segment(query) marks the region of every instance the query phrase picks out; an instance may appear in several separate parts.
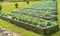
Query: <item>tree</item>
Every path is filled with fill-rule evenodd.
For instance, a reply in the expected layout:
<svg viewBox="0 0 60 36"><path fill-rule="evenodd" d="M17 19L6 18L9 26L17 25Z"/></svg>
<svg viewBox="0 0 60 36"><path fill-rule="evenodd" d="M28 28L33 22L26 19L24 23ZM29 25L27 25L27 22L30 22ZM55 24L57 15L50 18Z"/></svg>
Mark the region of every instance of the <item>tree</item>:
<svg viewBox="0 0 60 36"><path fill-rule="evenodd" d="M15 2L15 7L18 8L18 4L16 3Z"/></svg>
<svg viewBox="0 0 60 36"><path fill-rule="evenodd" d="M27 4L31 3L29 1L29 0L26 0Z"/></svg>

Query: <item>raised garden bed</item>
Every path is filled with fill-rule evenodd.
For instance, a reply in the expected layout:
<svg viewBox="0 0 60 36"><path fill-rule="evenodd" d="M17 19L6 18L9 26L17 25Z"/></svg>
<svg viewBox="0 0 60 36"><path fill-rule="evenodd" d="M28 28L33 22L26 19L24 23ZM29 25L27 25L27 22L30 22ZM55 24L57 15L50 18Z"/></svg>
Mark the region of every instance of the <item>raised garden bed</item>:
<svg viewBox="0 0 60 36"><path fill-rule="evenodd" d="M24 8L19 11L16 11L15 13L15 11L11 13L7 14L9 13L2 13L0 14L0 18L10 22L24 28L38 33L49 34L51 34L57 31L58 30L57 17L57 13L56 2L54 1L41 1L43 2L39 2L31 6L27 6L30 7L32 7L27 9L27 7ZM42 5L42 3L43 3L43 4ZM38 7L37 8L37 6L38 6ZM49 7L46 7L47 6ZM33 8L35 9L32 9Z"/></svg>
<svg viewBox="0 0 60 36"><path fill-rule="evenodd" d="M11 19L4 17L0 16L0 18L10 22L19 26L32 31L39 33L47 34L51 34L57 31L58 29L58 25L56 24L49 26L44 27L40 27L33 25L20 21L14 20L15 19Z"/></svg>

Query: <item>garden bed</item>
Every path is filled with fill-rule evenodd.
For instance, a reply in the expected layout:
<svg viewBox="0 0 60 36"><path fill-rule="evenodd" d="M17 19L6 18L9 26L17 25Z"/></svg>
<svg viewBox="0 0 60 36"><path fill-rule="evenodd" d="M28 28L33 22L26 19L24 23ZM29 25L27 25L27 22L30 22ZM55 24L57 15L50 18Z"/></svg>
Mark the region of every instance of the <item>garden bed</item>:
<svg viewBox="0 0 60 36"><path fill-rule="evenodd" d="M4 17L0 16L0 18L10 22L15 24L16 25L17 25L26 29L33 31L37 33L50 34L51 34L57 31L58 29L58 25L56 24L49 26L44 27L40 27L30 24L20 21L12 19L11 19Z"/></svg>
<svg viewBox="0 0 60 36"><path fill-rule="evenodd" d="M43 33L43 34L51 34L55 32L58 30L58 24L57 24L57 12L56 12L57 10L56 10L56 2L55 1L44 1L44 2L39 2L31 6L27 6L32 8L27 8L26 6L25 8L21 9L21 11L17 11L16 10L14 12L11 13L3 13L3 12L0 14L0 18L10 22L21 27L23 27L24 28L38 33ZM48 5L49 7L46 7ZM34 7L34 9L32 9ZM39 9L40 7L41 9ZM37 5L35 6L35 5ZM43 4L42 4L43 3ZM38 7L37 7L38 6ZM45 7L46 7L46 8ZM53 13L52 12L53 12Z"/></svg>

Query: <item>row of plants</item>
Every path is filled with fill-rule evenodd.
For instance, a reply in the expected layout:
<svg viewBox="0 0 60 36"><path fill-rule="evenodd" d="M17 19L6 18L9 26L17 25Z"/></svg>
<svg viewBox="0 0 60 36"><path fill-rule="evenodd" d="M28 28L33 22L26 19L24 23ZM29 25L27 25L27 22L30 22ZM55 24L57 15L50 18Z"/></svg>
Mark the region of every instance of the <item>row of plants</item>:
<svg viewBox="0 0 60 36"><path fill-rule="evenodd" d="M11 16L11 18L15 20L24 22L30 24L28 25L33 25L39 27L52 26L50 25L55 23L56 22L52 20L54 23L51 23L51 21L47 22L46 22L47 21L41 18L42 19L40 19L28 16L15 14L11 13L1 13L0 16L5 16L6 17ZM46 24L47 23L47 26Z"/></svg>
<svg viewBox="0 0 60 36"><path fill-rule="evenodd" d="M19 21L23 21L23 22L29 23L29 24L35 25L35 26L42 26L43 28L44 26L51 26L52 24L55 24L56 22L52 20L51 21L47 20L48 22L47 23L45 19L43 19L43 17L48 17L48 18L56 17L56 14L58 14L56 13L56 3L55 2L49 2L49 1L48 2L38 2L39 3L31 6L29 6L22 9L20 11L14 11L11 14L14 14L14 15L12 15L12 19L15 19ZM37 11L37 8L40 8L40 9L38 9L38 11ZM54 23L51 23L53 21ZM48 6L47 8L46 6ZM32 9L33 7L34 9ZM32 11L32 10L34 10ZM33 12L33 11L35 11ZM29 12L30 11L30 12ZM42 18L41 18L42 17ZM54 19L54 18L53 18Z"/></svg>
<svg viewBox="0 0 60 36"><path fill-rule="evenodd" d="M40 2L37 4L31 5L33 6L29 6L25 8L24 8L19 11L18 12L14 11L11 13L19 14L28 15L34 17L41 18L42 16L42 18L46 17L51 18L55 17L57 13L56 12L56 3L54 2L48 2L50 1L47 2L43 1L45 2ZM46 6L47 6L47 7L46 8ZM37 9L38 8L40 9Z"/></svg>
<svg viewBox="0 0 60 36"><path fill-rule="evenodd" d="M30 16L38 18L46 18L44 17L53 18L57 16L54 14L46 14L35 12L37 13L29 12L11 12L13 13L21 15L19 14L21 14ZM56 12L56 14L57 14L57 13Z"/></svg>
<svg viewBox="0 0 60 36"><path fill-rule="evenodd" d="M57 8L51 5L52 4L54 5L53 1L52 3L50 3L48 2L48 3L45 2L42 2L38 4L36 4L36 6L33 5L31 6L32 8L33 6L36 8L37 7L37 5L39 5L38 7L41 8L42 6L44 7L47 6L47 4L49 5L48 7L50 8L53 7L53 10L51 9L49 9L45 11L46 8L44 8L44 10L43 10L43 8L42 9L39 9L39 11L42 10L41 12L39 12L37 11L37 12L26 12L28 9L30 9L29 7L28 9L26 8L24 9L24 10L22 10L18 12L17 11L15 11L11 13L3 13L4 12L0 13L0 16L3 16L6 17L6 18L9 17L9 20L11 18L11 19L14 19L14 20L21 21L30 24L30 25L38 26L38 27L46 27L46 26L51 26L53 24L57 23L53 20L50 21L50 20L47 20L40 17L49 17L50 19L51 17L55 17L57 15L55 14L56 13L56 10L54 8ZM50 10L51 11L51 13L48 10ZM40 6L39 4L41 4L41 7ZM42 5L41 3L43 3ZM26 11L25 9L27 9ZM52 12L55 11L55 12ZM54 13L52 14L52 13ZM53 23L52 22L53 21ZM45 4L44 3L45 3ZM52 11L51 10L52 10ZM43 12L42 12L43 11ZM45 12L44 11L45 11ZM9 16L10 16L10 17Z"/></svg>

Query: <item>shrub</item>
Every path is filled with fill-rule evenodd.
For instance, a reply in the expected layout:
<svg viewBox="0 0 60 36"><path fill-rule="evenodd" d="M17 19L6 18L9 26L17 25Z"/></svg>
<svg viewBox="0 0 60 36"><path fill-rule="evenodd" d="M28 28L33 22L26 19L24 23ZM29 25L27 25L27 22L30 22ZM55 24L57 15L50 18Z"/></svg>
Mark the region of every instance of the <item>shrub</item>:
<svg viewBox="0 0 60 36"><path fill-rule="evenodd" d="M27 16L24 16L24 22L27 22Z"/></svg>
<svg viewBox="0 0 60 36"><path fill-rule="evenodd" d="M1 16L4 16L3 12L2 14L1 12Z"/></svg>
<svg viewBox="0 0 60 36"><path fill-rule="evenodd" d="M19 18L19 21L21 21L21 18Z"/></svg>
<svg viewBox="0 0 60 36"><path fill-rule="evenodd" d="M24 17L22 16L20 16L20 21L24 21Z"/></svg>
<svg viewBox="0 0 60 36"><path fill-rule="evenodd" d="M38 25L38 23L36 22L39 22L35 19L33 19L32 22L33 25Z"/></svg>
<svg viewBox="0 0 60 36"><path fill-rule="evenodd" d="M48 21L47 26L51 26L52 25L50 21L49 23Z"/></svg>
<svg viewBox="0 0 60 36"><path fill-rule="evenodd" d="M19 20L19 17L14 18L17 20Z"/></svg>
<svg viewBox="0 0 60 36"><path fill-rule="evenodd" d="M38 21L39 26L41 27L45 27L45 23L42 19L39 23Z"/></svg>
<svg viewBox="0 0 60 36"><path fill-rule="evenodd" d="M15 8L18 8L18 4L16 2L15 4Z"/></svg>
<svg viewBox="0 0 60 36"><path fill-rule="evenodd" d="M39 24L40 27L45 27L45 24L41 24L43 23Z"/></svg>
<svg viewBox="0 0 60 36"><path fill-rule="evenodd" d="M27 18L27 22L31 24L32 20L31 18Z"/></svg>
<svg viewBox="0 0 60 36"><path fill-rule="evenodd" d="M4 16L8 16L8 14L4 14Z"/></svg>
<svg viewBox="0 0 60 36"><path fill-rule="evenodd" d="M26 1L28 5L30 2L29 0Z"/></svg>
<svg viewBox="0 0 60 36"><path fill-rule="evenodd" d="M12 16L12 19L15 19L16 17L17 16Z"/></svg>

